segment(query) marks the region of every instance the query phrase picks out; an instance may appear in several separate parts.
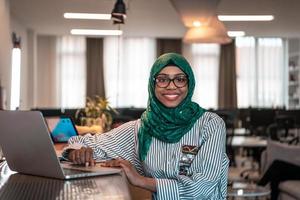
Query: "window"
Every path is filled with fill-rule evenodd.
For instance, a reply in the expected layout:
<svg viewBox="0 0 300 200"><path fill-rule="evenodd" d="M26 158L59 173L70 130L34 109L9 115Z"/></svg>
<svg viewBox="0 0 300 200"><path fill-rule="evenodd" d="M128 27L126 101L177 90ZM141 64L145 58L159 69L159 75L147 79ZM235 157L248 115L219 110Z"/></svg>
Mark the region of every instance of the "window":
<svg viewBox="0 0 300 200"><path fill-rule="evenodd" d="M286 91L286 79L287 75L286 72L287 64L284 59L285 57L286 50L283 39L277 38L263 38L243 37L236 39L237 82L238 107L268 107L285 106L287 95L285 95Z"/></svg>
<svg viewBox="0 0 300 200"><path fill-rule="evenodd" d="M220 46L216 44L194 44L190 45L185 45L183 55L187 58L193 69L195 77L196 85L194 93L193 100L198 103L201 107L208 108L217 108L218 100L218 82L219 62Z"/></svg>
<svg viewBox="0 0 300 200"><path fill-rule="evenodd" d="M77 37L65 36L57 38L57 77L57 81L60 85L58 93L58 96L60 96L60 103L62 108L77 108L85 106L86 90L86 41L84 37Z"/></svg>
<svg viewBox="0 0 300 200"><path fill-rule="evenodd" d="M106 37L104 40L104 71L106 96L112 107L146 107L148 99L148 80L151 67L155 60L156 52L155 39L149 38L133 38L111 37Z"/></svg>

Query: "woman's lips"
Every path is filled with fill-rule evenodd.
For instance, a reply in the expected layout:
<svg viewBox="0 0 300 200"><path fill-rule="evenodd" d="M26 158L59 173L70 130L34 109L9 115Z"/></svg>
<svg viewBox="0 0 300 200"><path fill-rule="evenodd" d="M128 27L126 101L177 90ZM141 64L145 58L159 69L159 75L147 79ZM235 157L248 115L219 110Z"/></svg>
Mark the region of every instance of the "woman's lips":
<svg viewBox="0 0 300 200"><path fill-rule="evenodd" d="M179 94L163 94L164 98L167 100L172 101L176 100L179 96Z"/></svg>

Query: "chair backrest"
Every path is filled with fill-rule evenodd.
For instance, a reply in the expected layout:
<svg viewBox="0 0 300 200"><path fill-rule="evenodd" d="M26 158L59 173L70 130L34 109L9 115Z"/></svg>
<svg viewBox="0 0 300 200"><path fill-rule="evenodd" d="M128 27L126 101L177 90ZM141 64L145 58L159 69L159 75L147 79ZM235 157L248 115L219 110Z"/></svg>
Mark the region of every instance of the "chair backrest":
<svg viewBox="0 0 300 200"><path fill-rule="evenodd" d="M276 111L276 116L282 116L290 118L294 120L294 125L298 127L300 127L300 110L298 109L296 110L280 110Z"/></svg>
<svg viewBox="0 0 300 200"><path fill-rule="evenodd" d="M249 130L250 128L250 112L251 108L240 108L238 112L238 119L241 123L241 125L240 123L241 127L245 128Z"/></svg>
<svg viewBox="0 0 300 200"><path fill-rule="evenodd" d="M80 124L80 120L76 115L78 110L79 111L84 109L71 109L53 108L33 108L30 110L35 111L40 111L42 113L44 117L54 117L63 116L70 117L73 121L76 124Z"/></svg>
<svg viewBox="0 0 300 200"><path fill-rule="evenodd" d="M278 160L284 161L287 162L300 166L300 146L294 145L290 145L285 143L281 143L276 141L268 140L265 156L266 157L262 157L261 163L262 161L262 172L265 172L272 163L273 161Z"/></svg>
<svg viewBox="0 0 300 200"><path fill-rule="evenodd" d="M250 128L251 134L255 135L266 136L267 136L266 131L268 126L274 123L275 119L275 111L274 109L260 108L251 108L250 111Z"/></svg>
<svg viewBox="0 0 300 200"><path fill-rule="evenodd" d="M264 126L265 127L273 123L275 118L275 110L273 109L265 109L267 108L261 109L257 108L255 109L251 109L250 112L250 118L251 126L256 127Z"/></svg>
<svg viewBox="0 0 300 200"><path fill-rule="evenodd" d="M144 108L132 108L128 107L130 108L116 108L116 112L117 110L118 114L113 113L113 119L112 128L115 128L129 121L135 120L140 118L143 113L146 109Z"/></svg>
<svg viewBox="0 0 300 200"><path fill-rule="evenodd" d="M133 108L129 107L127 108L116 108L116 109L119 113L120 115L125 116L129 116L133 119L139 119L143 113L146 109L147 108Z"/></svg>
<svg viewBox="0 0 300 200"><path fill-rule="evenodd" d="M213 110L211 111L219 115L224 121L226 125L226 128L235 128L235 125L237 121L238 114L238 110L236 109L219 109L217 110Z"/></svg>

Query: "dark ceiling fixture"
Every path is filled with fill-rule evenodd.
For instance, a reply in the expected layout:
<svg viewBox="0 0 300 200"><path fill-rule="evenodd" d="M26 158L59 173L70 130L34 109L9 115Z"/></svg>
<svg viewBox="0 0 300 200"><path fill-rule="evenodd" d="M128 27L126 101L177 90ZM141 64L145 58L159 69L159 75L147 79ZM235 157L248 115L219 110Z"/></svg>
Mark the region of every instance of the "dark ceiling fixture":
<svg viewBox="0 0 300 200"><path fill-rule="evenodd" d="M21 48L21 37L18 37L16 33L14 32L13 31L12 36L13 48Z"/></svg>
<svg viewBox="0 0 300 200"><path fill-rule="evenodd" d="M122 1L124 0L117 0L115 4L111 14L113 21L114 24L123 24L125 23L126 13L126 6L124 2Z"/></svg>

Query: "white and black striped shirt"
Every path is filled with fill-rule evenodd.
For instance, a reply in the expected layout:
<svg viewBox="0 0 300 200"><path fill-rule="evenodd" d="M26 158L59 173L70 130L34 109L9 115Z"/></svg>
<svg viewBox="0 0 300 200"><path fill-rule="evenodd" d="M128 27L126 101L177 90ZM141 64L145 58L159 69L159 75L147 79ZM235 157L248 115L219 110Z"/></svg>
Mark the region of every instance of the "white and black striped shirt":
<svg viewBox="0 0 300 200"><path fill-rule="evenodd" d="M114 158L118 157L130 161L135 167L139 173L145 176L155 178L157 192L153 194L154 199L168 200L185 199L202 199L217 200L226 199L227 191L228 159L225 152L226 131L224 121L217 115L206 111L196 122L190 131L183 136L179 142L175 143L165 143L152 137L152 142L145 161L141 162L138 157L138 143L137 134L140 120L133 121L126 123L121 126L106 133L93 136L89 134L84 136L73 137L69 141L70 147L75 146L88 146L93 148L95 159L110 157ZM191 165L188 169L187 176L183 175L179 175L179 162L182 154L181 149L183 145L189 145L196 146L200 148Z"/></svg>

